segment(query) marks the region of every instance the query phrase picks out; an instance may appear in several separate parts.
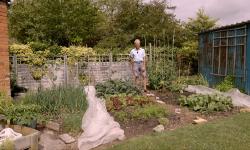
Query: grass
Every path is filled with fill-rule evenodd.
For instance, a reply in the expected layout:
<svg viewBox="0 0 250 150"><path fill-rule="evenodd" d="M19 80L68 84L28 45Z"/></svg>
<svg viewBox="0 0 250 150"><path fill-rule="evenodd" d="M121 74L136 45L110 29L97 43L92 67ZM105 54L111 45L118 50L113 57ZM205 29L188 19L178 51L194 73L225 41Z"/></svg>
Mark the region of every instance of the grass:
<svg viewBox="0 0 250 150"><path fill-rule="evenodd" d="M25 104L34 104L38 105L42 107L42 111L46 113L59 114L62 112L68 112L72 113L81 111L85 111L87 108L87 104L86 97L81 87L67 86L61 86L57 87L54 87L50 89L46 89L38 92L36 93L30 93L25 96L21 101Z"/></svg>
<svg viewBox="0 0 250 150"><path fill-rule="evenodd" d="M81 132L82 117L83 117L84 112L80 113L79 111L79 113L65 114L63 116L63 131L67 133L71 133L76 134Z"/></svg>
<svg viewBox="0 0 250 150"><path fill-rule="evenodd" d="M237 150L249 150L250 144L250 113L242 113L229 118L201 125L192 125L174 130L175 131L168 131L158 134L155 133L150 135L145 136L128 140L123 143L116 145L108 150Z"/></svg>
<svg viewBox="0 0 250 150"><path fill-rule="evenodd" d="M63 131L65 132L69 132L75 134L81 132L81 122L83 115L86 110L88 105L87 102L85 94L83 91L82 87L68 86L60 86L58 87L54 87L50 89L43 90L36 93L31 93L27 94L24 98L21 99L21 101L24 105L31 104L35 104L41 107L41 111L44 116L46 116L46 120L51 119L57 120L58 119L61 121L62 118Z"/></svg>

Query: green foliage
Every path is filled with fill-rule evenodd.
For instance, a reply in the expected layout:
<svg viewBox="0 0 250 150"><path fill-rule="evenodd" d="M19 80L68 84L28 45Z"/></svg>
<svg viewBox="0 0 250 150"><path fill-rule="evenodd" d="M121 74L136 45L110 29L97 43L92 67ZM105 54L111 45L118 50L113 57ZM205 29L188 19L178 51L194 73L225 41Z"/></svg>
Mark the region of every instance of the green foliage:
<svg viewBox="0 0 250 150"><path fill-rule="evenodd" d="M0 92L0 114L4 114L8 120L15 124L22 125L32 126L33 121L37 121L37 120L41 121L45 120L42 114L41 113L41 107L37 105L33 104L26 104L18 103L14 103L11 97L5 95Z"/></svg>
<svg viewBox="0 0 250 150"><path fill-rule="evenodd" d="M208 83L206 79L201 75L195 75L193 76L185 76L187 77L182 76L177 78L176 80L172 81L171 85L169 87L170 90L175 92L179 92L185 88L189 85L199 85L208 86Z"/></svg>
<svg viewBox="0 0 250 150"><path fill-rule="evenodd" d="M225 97L221 95L206 95L194 94L187 97L185 96L181 96L179 99L180 105L189 107L191 109L194 111L204 112L208 113L216 111L230 111L233 107L232 101L230 97Z"/></svg>
<svg viewBox="0 0 250 150"><path fill-rule="evenodd" d="M56 44L62 46L67 46L73 44L86 44L91 45L95 44L95 40L98 40L103 30L101 26L103 20L105 21L102 14L98 10L91 2L90 0L83 0L63 1L59 0L47 1L41 0L23 1L17 0L11 5L10 10L9 17L11 36L15 38L20 42L25 43L33 41L45 42L51 44Z"/></svg>
<svg viewBox="0 0 250 150"><path fill-rule="evenodd" d="M14 150L15 149L15 145L14 144L12 140L11 142L11 140L7 138L8 139L4 140L0 146L0 150Z"/></svg>
<svg viewBox="0 0 250 150"><path fill-rule="evenodd" d="M168 55L164 61L164 58L162 57L155 57L156 61L153 61L149 66L147 70L148 75L149 87L154 90L162 89L163 88L168 88L171 84L172 81L176 79L176 75L175 62L174 62L169 59L168 60Z"/></svg>
<svg viewBox="0 0 250 150"><path fill-rule="evenodd" d="M47 44L39 42L32 42L30 43L29 44L30 48L34 51L32 52L45 51L49 46Z"/></svg>
<svg viewBox="0 0 250 150"><path fill-rule="evenodd" d="M226 92L235 87L234 82L235 82L235 78L232 76L226 76L222 82L217 85L216 86L215 88L220 91L222 92Z"/></svg>
<svg viewBox="0 0 250 150"><path fill-rule="evenodd" d="M197 68L198 64L198 34L203 31L206 30L214 28L216 25L217 20L209 16L205 13L204 9L199 9L197 13L195 18L189 18L188 22L184 24L184 29L185 37L183 41L182 46L178 52L177 53L177 65L180 70L179 70L180 75L188 75L193 74L198 72Z"/></svg>
<svg viewBox="0 0 250 150"><path fill-rule="evenodd" d="M57 87L54 87L50 89L42 90L37 93L28 93L22 100L24 104L35 104L40 106L41 107L41 111L46 114L59 114L62 112L72 112L85 111L87 107L87 103L85 98L86 98L82 88L81 87L67 86L61 86Z"/></svg>
<svg viewBox="0 0 250 150"><path fill-rule="evenodd" d="M115 80L111 80L103 83L100 83L96 85L96 95L99 97L103 97L107 95L121 94L124 93L128 95L136 95L141 94L141 91L135 86L130 82L126 81Z"/></svg>
<svg viewBox="0 0 250 150"><path fill-rule="evenodd" d="M148 119L157 118L165 117L168 113L164 107L160 105L156 104L152 105L144 105L146 106L136 108L132 114L132 118L135 119L146 119L144 120Z"/></svg>
<svg viewBox="0 0 250 150"><path fill-rule="evenodd" d="M158 121L160 124L165 126L169 124L170 122L168 118L159 118Z"/></svg>
<svg viewBox="0 0 250 150"><path fill-rule="evenodd" d="M62 51L62 47L57 45L53 45L49 47L48 46L49 53L50 51L50 56L56 56L60 55L61 51Z"/></svg>
<svg viewBox="0 0 250 150"><path fill-rule="evenodd" d="M202 32L202 31L210 29L216 26L216 24L217 20L212 18L206 14L204 9L199 9L197 13L196 14L196 18L190 18L187 24L186 23L186 28L188 35L189 40L197 40L197 37L198 33Z"/></svg>
<svg viewBox="0 0 250 150"><path fill-rule="evenodd" d="M69 114L64 114L63 117L63 131L67 133L71 132L69 133L79 134L77 133L81 132L82 117L84 113L67 113Z"/></svg>
<svg viewBox="0 0 250 150"><path fill-rule="evenodd" d="M9 121L10 120L12 123L20 125L24 125L31 126L33 122L38 120L40 121L44 120L41 113L41 107L37 105L31 104L16 104L5 108L3 113Z"/></svg>
<svg viewBox="0 0 250 150"><path fill-rule="evenodd" d="M116 119L122 122L127 122L127 121L136 119L137 120L156 119L163 117L166 117L168 113L165 107L162 106L156 103L147 97L143 96L129 96L125 94L119 94L121 95L116 95L110 96L106 98L106 104L107 110L111 112L115 118Z"/></svg>
<svg viewBox="0 0 250 150"><path fill-rule="evenodd" d="M149 104L153 103L151 102L153 101L148 98L149 97L137 95L135 96L129 96L125 94L117 94L119 95L115 95L107 96L106 99L106 104L107 110L111 111L114 110L119 110L127 108L129 106L143 106Z"/></svg>

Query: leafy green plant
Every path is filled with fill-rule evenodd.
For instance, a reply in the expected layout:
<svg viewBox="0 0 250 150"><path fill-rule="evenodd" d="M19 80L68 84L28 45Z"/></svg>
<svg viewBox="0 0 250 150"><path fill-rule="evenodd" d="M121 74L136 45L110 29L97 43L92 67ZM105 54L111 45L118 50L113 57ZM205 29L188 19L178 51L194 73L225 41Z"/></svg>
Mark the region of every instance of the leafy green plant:
<svg viewBox="0 0 250 150"><path fill-rule="evenodd" d="M132 118L128 115L131 115L127 112L123 111L117 111L115 112L114 110L113 114L115 119L122 122L126 122L130 120L128 119Z"/></svg>
<svg viewBox="0 0 250 150"><path fill-rule="evenodd" d="M145 96L139 96L141 95L134 96L123 94L119 94L117 95L113 95L106 97L106 104L107 110L111 111L112 110L120 110L126 108L130 106L142 106L153 103L154 102L147 97Z"/></svg>
<svg viewBox="0 0 250 150"><path fill-rule="evenodd" d="M96 85L96 93L98 97L105 97L107 95L111 95L120 94L124 93L128 95L140 95L141 93L141 91L135 86L130 82L126 81L112 80L102 83L100 83Z"/></svg>
<svg viewBox="0 0 250 150"><path fill-rule="evenodd" d="M211 113L209 112L220 111L230 111L233 107L232 100L230 97L226 97L221 95L206 95L194 94L187 97L185 96L181 96L179 99L180 105L189 107L191 109L194 111L204 112Z"/></svg>
<svg viewBox="0 0 250 150"><path fill-rule="evenodd" d="M59 114L62 112L72 112L85 111L87 107L87 104L86 97L81 87L69 86L61 86L57 87L54 87L50 89L41 90L40 92L36 93L29 93L24 97L22 99L23 103L26 104L35 104L40 106L43 113L48 114Z"/></svg>
<svg viewBox="0 0 250 150"><path fill-rule="evenodd" d="M222 82L217 85L216 86L215 88L220 91L224 92L228 91L236 86L234 84L235 78L232 76L226 76Z"/></svg>
<svg viewBox="0 0 250 150"><path fill-rule="evenodd" d="M161 57L157 58L156 57L157 61L156 62L152 62L149 66L147 70L148 75L149 87L150 88L154 90L162 89L163 88L167 88L170 86L171 82L171 81L175 80L176 76L176 74L175 63L167 59L168 60L165 60Z"/></svg>
<svg viewBox="0 0 250 150"><path fill-rule="evenodd" d="M15 104L10 106L6 108L5 108L3 113L6 117L8 121L9 119L12 123L20 125L24 125L31 126L33 122L34 121L38 121L36 120L42 121L44 120L41 114L41 107L37 105L31 104Z"/></svg>
<svg viewBox="0 0 250 150"><path fill-rule="evenodd" d="M14 142L7 138L8 139L4 140L0 146L0 150L14 150L15 148Z"/></svg>
<svg viewBox="0 0 250 150"><path fill-rule="evenodd" d="M169 122L170 122L168 118L159 118L158 121L160 124L165 126L169 124Z"/></svg>
<svg viewBox="0 0 250 150"><path fill-rule="evenodd" d="M164 107L160 105L156 104L152 105L146 105L142 107L139 107L134 110L132 114L131 114L133 119L148 119L157 118L166 117L166 116L168 113Z"/></svg>
<svg viewBox="0 0 250 150"><path fill-rule="evenodd" d="M136 95L136 96L129 95L123 94L119 94L117 95L113 95L106 97L106 106L108 111L112 113L115 118L116 119L122 122L126 122L130 120L136 119L140 120L151 119L157 119L162 117L166 117L167 113L167 109L162 106L157 104L149 98L145 96Z"/></svg>
<svg viewBox="0 0 250 150"><path fill-rule="evenodd" d="M187 77L182 76L177 78L176 80L172 81L170 86L169 87L170 90L175 92L179 91L178 92L182 90L188 86L189 85L199 85L208 86L208 83L206 79L201 75L195 75L193 76L185 76Z"/></svg>

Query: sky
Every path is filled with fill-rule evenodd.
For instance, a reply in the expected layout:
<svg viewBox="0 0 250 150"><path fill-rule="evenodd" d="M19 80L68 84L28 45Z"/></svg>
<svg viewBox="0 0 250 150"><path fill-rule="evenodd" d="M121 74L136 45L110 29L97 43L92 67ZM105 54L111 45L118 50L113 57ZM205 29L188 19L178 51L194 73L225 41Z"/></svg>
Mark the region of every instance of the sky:
<svg viewBox="0 0 250 150"><path fill-rule="evenodd" d="M204 8L205 12L210 16L214 18L219 19L218 24L219 25L225 25L232 24L243 21L250 20L250 0L168 0L171 4L177 7L175 11L176 17L182 21L186 21L191 17L195 17L195 14L199 8ZM147 0L145 1L149 1L151 0Z"/></svg>

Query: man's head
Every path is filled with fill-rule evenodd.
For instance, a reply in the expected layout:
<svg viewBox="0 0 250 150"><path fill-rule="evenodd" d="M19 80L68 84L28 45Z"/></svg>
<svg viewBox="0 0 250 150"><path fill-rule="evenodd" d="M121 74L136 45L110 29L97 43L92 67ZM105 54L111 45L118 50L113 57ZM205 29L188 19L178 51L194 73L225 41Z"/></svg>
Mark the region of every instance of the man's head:
<svg viewBox="0 0 250 150"><path fill-rule="evenodd" d="M140 48L140 40L138 39L137 38L134 42L135 48L138 49Z"/></svg>

